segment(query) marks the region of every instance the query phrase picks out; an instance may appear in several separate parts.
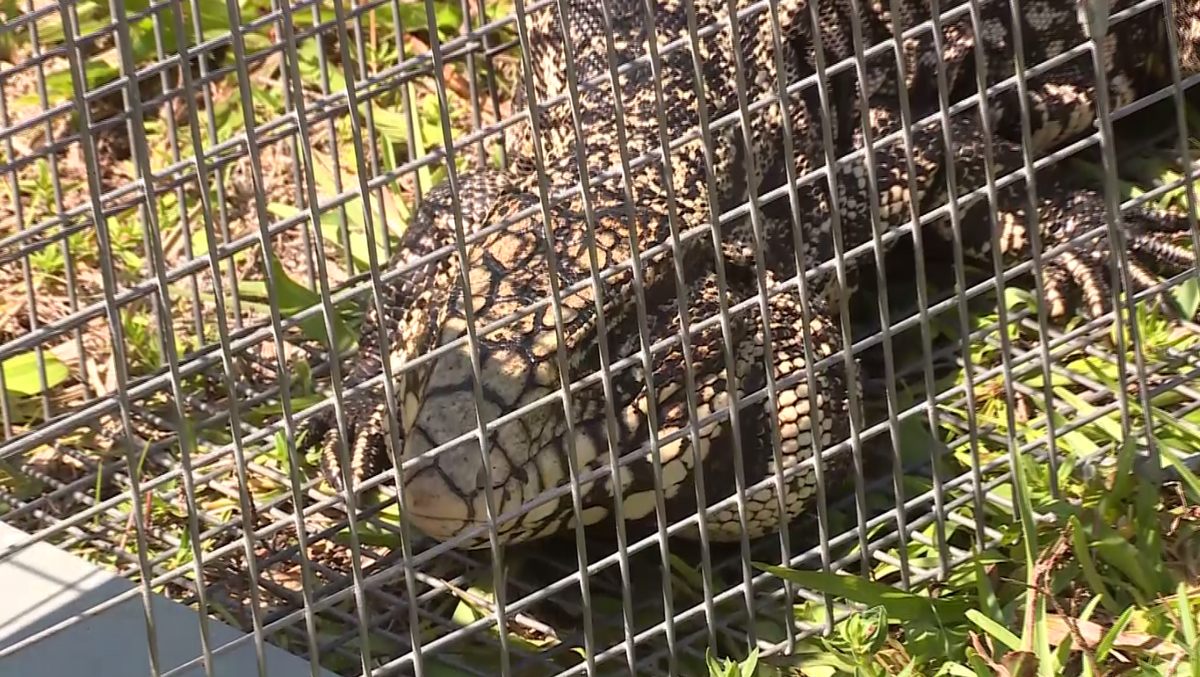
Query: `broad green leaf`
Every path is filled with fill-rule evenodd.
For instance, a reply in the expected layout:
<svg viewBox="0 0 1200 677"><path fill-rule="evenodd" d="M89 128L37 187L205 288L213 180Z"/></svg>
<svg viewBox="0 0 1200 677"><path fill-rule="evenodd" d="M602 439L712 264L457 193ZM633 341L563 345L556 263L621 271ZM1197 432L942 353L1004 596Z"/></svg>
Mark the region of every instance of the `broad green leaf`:
<svg viewBox="0 0 1200 677"><path fill-rule="evenodd" d="M400 24L406 33L428 32L429 23L427 14L426 3L407 2L399 4L399 18ZM434 1L434 18L435 24L440 31L454 31L464 24L461 8L456 4ZM389 10L386 15L391 22L392 14Z"/></svg>
<svg viewBox="0 0 1200 677"><path fill-rule="evenodd" d="M319 306L321 302L319 294L292 280L274 255L268 255L268 262L276 281L276 297L281 315L288 318L315 306ZM298 325L306 338L319 341L327 346L331 345L326 331L323 313L318 313L301 320ZM335 312L331 318L336 336L338 353L343 355L353 350L356 344L356 339L339 313ZM249 301L267 302L266 285L264 281L244 281L239 286L239 290Z"/></svg>
<svg viewBox="0 0 1200 677"><path fill-rule="evenodd" d="M38 361L45 365L45 373L48 388L52 389L67 379L70 375L69 368L48 351L42 350L40 360L36 350L18 354L3 361L2 365L5 391L21 396L30 396L42 393L41 372Z"/></svg>
<svg viewBox="0 0 1200 677"><path fill-rule="evenodd" d="M935 599L900 590L890 586L866 580L857 576L787 569L775 566L754 563L759 569L811 589L821 591L870 606L881 606L886 610L889 617L904 621L915 621L933 624L943 624L962 617L969 607L964 601Z"/></svg>
<svg viewBox="0 0 1200 677"><path fill-rule="evenodd" d="M48 103L52 106L58 105L73 100L74 94L72 73L68 69L47 75L45 79ZM120 71L103 60L94 59L86 63L84 67L84 88L89 91L94 90L120 77ZM24 105L36 105L40 103L39 93L35 89L17 99Z"/></svg>
<svg viewBox="0 0 1200 677"><path fill-rule="evenodd" d="M1103 560L1122 572L1138 589L1146 597L1145 601L1152 599L1160 592L1159 578L1147 564L1139 549L1109 527L1102 525L1096 525L1100 538L1092 543L1092 546Z"/></svg>
<svg viewBox="0 0 1200 677"><path fill-rule="evenodd" d="M1077 517L1073 515L1068 518L1068 523L1071 533L1073 551L1083 576L1095 598L1100 600L1110 612L1116 613L1116 607L1104 581L1096 567L1088 544L1084 527Z"/></svg>
<svg viewBox="0 0 1200 677"><path fill-rule="evenodd" d="M977 610L971 609L966 612L966 617L973 623L992 637L1005 645L1012 651L1019 651L1021 648L1021 639L1007 628L987 617Z"/></svg>
<svg viewBox="0 0 1200 677"><path fill-rule="evenodd" d="M1182 284L1175 288L1174 293L1176 300L1179 304L1185 316L1190 318L1195 316L1200 307L1200 281L1196 278L1190 278Z"/></svg>
<svg viewBox="0 0 1200 677"><path fill-rule="evenodd" d="M1131 606L1127 608L1113 624L1108 631L1095 648L1096 662L1101 663L1107 658L1108 654L1112 649L1117 639L1125 630L1132 619L1136 607Z"/></svg>

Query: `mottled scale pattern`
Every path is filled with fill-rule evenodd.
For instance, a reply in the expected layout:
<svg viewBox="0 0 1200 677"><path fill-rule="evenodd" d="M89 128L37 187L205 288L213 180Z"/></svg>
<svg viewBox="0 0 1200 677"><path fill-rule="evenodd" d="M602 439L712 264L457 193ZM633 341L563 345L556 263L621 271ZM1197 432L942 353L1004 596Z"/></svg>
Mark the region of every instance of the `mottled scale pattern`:
<svg viewBox="0 0 1200 677"><path fill-rule="evenodd" d="M789 471L782 497L770 481L746 495L746 511L720 509L706 524L716 541L767 535L811 508L815 487L812 454L847 439L850 396L860 385L847 375L837 298L855 292L859 258L847 260L847 289L830 273L817 278L802 299L795 276L833 258L837 231L848 249L946 204L952 182L959 195L986 186L988 162L998 177L1023 167L1020 109L1030 111L1032 153L1039 157L1093 129L1097 91L1089 52L1029 78L1027 102L1012 86L978 104L912 129L912 144L880 140L902 129L903 101L916 122L975 94L1013 75L1015 29L1020 29L1026 64L1036 65L1086 42L1081 2L1023 1L1017 26L1008 0L945 0L784 0L751 10L749 0L564 0L527 14L529 70L513 105L528 117L505 133L516 157L507 171L483 170L457 176L457 201L447 182L427 196L389 265L411 269L385 290L382 317L371 302L349 384L377 375L386 360L395 378L397 420L391 422L382 384L347 397L345 431L329 409L305 421L305 445L320 445L326 477L339 491L402 461L416 460L401 473L406 515L425 533L443 541L474 530L465 547L487 546L485 490L491 488L499 516L569 483L569 460L583 473L603 467L613 453L632 462L581 482L582 512L567 493L497 525L502 542L517 543L624 518L630 534L648 533L658 524L654 460L661 468L663 518L675 521L734 494L738 453L748 486ZM1021 180L999 190L995 204L980 198L962 208L961 234L969 261L990 266L994 242L1009 263L1029 257L1033 223L1047 249L1106 223L1103 195L1055 165L1037 175L1037 203L1030 205ZM1103 37L1111 106L1120 106L1170 84L1168 31L1173 31L1184 76L1200 69L1200 0L1175 0L1171 17L1157 5L1113 24ZM1053 317L1110 312L1109 245L1103 234L1042 262L1048 305ZM1123 214L1132 278L1140 289L1194 265L1185 214L1144 209ZM799 186L795 206L787 197L761 204L760 218L723 223L720 231L675 244L673 234L709 227L716 215L822 168L833 158L829 177ZM819 71L904 32L910 34L821 81L776 98L781 82L791 85ZM489 230L464 250L424 262L428 254L456 242L456 203L465 235ZM750 108L734 124L711 130L708 149L700 125L739 112L739 88ZM850 467L843 453L824 460L827 479L844 478ZM600 380L603 358L633 363ZM951 220L934 220L929 235L951 239ZM502 418L480 451L478 426ZM586 177L587 189L541 204L539 196L577 189ZM727 321L696 326L749 299ZM591 378L565 401L560 387ZM1134 0L1113 0L1111 14L1130 8ZM548 301L558 290L562 324ZM478 353L464 339L473 323ZM435 359L409 363L453 343ZM613 78L617 65L640 62ZM935 27L908 32L936 17Z"/></svg>

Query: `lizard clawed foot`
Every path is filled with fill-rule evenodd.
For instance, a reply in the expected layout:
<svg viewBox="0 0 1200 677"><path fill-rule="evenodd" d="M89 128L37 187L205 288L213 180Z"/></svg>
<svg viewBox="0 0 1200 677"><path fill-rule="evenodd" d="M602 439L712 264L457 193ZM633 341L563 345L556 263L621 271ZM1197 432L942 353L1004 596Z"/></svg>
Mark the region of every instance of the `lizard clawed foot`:
<svg viewBox="0 0 1200 677"><path fill-rule="evenodd" d="M1092 320L1114 311L1112 295L1113 284L1120 286L1120 279L1113 277L1112 258L1115 254L1106 230L1079 241L1072 242L1067 250L1046 255L1042 269L1046 304L1051 318L1058 320L1075 310ZM1175 276L1197 266L1196 254L1189 245L1189 224L1186 214L1140 207L1122 213L1121 225L1126 253L1124 264L1128 271L1133 293L1142 293L1159 285L1164 278ZM1107 215L1102 195L1092 190L1055 190L1039 204L1038 217L1044 251L1050 252L1088 232L1105 227ZM1011 259L1027 260L1030 250L1024 210L1008 211L1001 240L1005 255ZM1159 308L1170 314L1183 314L1167 290L1157 293Z"/></svg>
<svg viewBox="0 0 1200 677"><path fill-rule="evenodd" d="M347 428L346 432L348 469L352 482L361 482L377 474L386 468L388 463L388 413L381 386L351 396L345 399L343 410ZM303 452L319 445L320 454L319 459L322 476L338 493L346 489L345 475L338 445L341 438L334 408L331 407L303 422L299 431L303 436L299 451Z"/></svg>
<svg viewBox="0 0 1200 677"><path fill-rule="evenodd" d="M1120 286L1120 281L1112 276L1111 259L1114 254L1106 233L1054 257L1046 265L1046 299L1050 304L1051 316L1057 318L1068 312L1072 304L1077 304L1082 312L1090 318L1101 317L1113 311L1112 290L1114 284ZM1124 234L1127 253L1124 264L1129 272L1130 293L1139 294L1160 285L1163 278L1178 275L1197 265L1196 255L1181 237L1186 233L1155 232L1144 229L1140 225L1128 224L1134 226ZM1167 290L1160 290L1156 295L1159 308L1169 314L1182 315L1182 310ZM1126 222L1165 218L1153 212L1142 212ZM1181 218L1182 224L1186 229L1186 220Z"/></svg>

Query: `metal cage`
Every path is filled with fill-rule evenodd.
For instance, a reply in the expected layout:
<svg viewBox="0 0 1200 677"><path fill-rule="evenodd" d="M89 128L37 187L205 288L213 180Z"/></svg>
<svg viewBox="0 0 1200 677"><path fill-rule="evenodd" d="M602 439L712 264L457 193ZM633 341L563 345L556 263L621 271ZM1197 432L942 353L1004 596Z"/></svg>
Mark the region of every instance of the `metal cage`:
<svg viewBox="0 0 1200 677"><path fill-rule="evenodd" d="M1121 302L1115 314L1060 327L1040 311L1042 276L1032 260L997 271L930 263L908 225L885 235L898 243L876 260L880 240L838 255L870 261L853 308L853 348L861 361L864 412L837 453L851 455L858 470L848 488L826 491L827 505L774 536L722 545L650 536L616 542L569 537L502 549L460 550L404 528L393 473L372 480L385 499L371 504L333 492L295 445L299 423L348 397L344 353L331 362L327 330L351 326L397 271L388 265L394 234L408 225L431 188L454 171L510 163L506 135L530 115L514 108L529 18L578 1L226 0L0 1L0 176L0 359L4 363L0 489L0 560L59 580L55 547L127 584L98 587L77 612L58 616L24 608L0 635L0 671L119 608L134 608L145 624L130 626L133 667L158 675L243 674L220 657L240 653L259 675L284 652L311 661L311 674L409 674L444 675L705 674L705 656L757 646L764 654L787 653L850 607L771 574L754 563L872 575L904 588L943 578L978 549L998 542L1012 513L1013 466L1018 460L1076 473L1130 443L1154 455L1180 450L1155 444L1148 404L1183 421L1198 407L1196 342L1186 318L1171 325L1170 340L1139 335L1135 315L1155 312ZM1096 170L1095 185L1123 207L1173 200L1192 209L1185 76L1173 68L1175 86L1096 115L1099 123L1044 157L1033 156L993 178L999 184L1029 172ZM855 45L856 56L820 66L813 83L856 76L857 58L894 52L893 44ZM1123 3L1094 40L1170 0ZM1172 180L1158 180L1125 159L1151 153L1176 169ZM1200 298L1190 273L1159 284L1185 306ZM179 631L162 599L194 609L202 620ZM1089 39L1063 48L1057 62L1083 55L1112 58ZM973 2L944 3L943 23L972 10ZM1099 1L1080 3L1080 21L1109 8ZM745 12L776 10L779 2L739 3ZM663 55L690 47L682 40L657 46ZM1051 66L1017 61L1028 76ZM942 91L943 111L964 104ZM538 105L570 105L572 93ZM619 3L639 12L661 3ZM1142 187L1120 197L1121 180ZM1020 75L997 90L1024 88ZM738 124L737 112L712 126ZM1086 455L1069 442L1088 439Z"/></svg>

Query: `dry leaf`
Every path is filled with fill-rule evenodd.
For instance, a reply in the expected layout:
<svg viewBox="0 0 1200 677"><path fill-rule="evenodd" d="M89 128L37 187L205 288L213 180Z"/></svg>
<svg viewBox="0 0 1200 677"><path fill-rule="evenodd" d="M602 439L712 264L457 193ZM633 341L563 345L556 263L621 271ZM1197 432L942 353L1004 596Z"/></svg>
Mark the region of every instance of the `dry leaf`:
<svg viewBox="0 0 1200 677"><path fill-rule="evenodd" d="M1038 673L1039 661L1034 653L1026 651L1013 651L1005 654L1001 659L1001 664L1003 671L1009 677L1035 677Z"/></svg>
<svg viewBox="0 0 1200 677"><path fill-rule="evenodd" d="M990 637L984 636L988 643L988 647L984 647L979 635L973 631L968 632L973 647L982 660L990 667L1001 677L1009 677L1006 673L1006 669L992 660L992 649Z"/></svg>
<svg viewBox="0 0 1200 677"><path fill-rule="evenodd" d="M1047 614L1047 628L1049 643L1053 646L1057 646L1068 640L1072 642L1072 650L1091 649L1097 646L1109 629L1099 624L1089 621L1068 618L1058 614ZM1124 632L1119 634L1113 644L1114 649L1136 650L1148 652L1167 657L1183 654L1183 649L1179 646L1148 634L1135 632ZM1073 622L1079 636L1089 646L1080 647L1070 629Z"/></svg>

